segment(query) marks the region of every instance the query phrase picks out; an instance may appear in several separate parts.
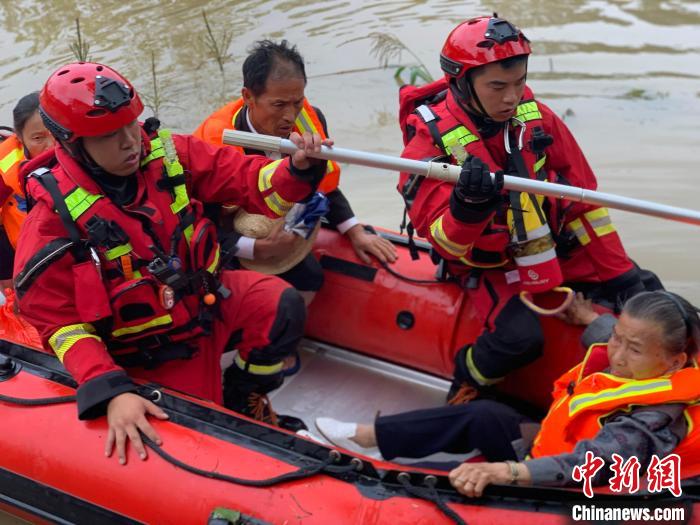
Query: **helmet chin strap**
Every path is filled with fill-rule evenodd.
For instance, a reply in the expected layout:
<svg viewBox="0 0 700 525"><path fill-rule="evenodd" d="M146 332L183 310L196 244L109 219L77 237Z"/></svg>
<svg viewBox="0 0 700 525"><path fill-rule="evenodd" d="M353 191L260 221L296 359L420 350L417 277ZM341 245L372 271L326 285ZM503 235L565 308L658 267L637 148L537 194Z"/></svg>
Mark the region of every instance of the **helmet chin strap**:
<svg viewBox="0 0 700 525"><path fill-rule="evenodd" d="M454 84L455 88L453 92L457 94L456 99L466 111L475 115L487 126L492 126L498 122L491 118L483 106L476 92L470 79L468 74L456 80Z"/></svg>

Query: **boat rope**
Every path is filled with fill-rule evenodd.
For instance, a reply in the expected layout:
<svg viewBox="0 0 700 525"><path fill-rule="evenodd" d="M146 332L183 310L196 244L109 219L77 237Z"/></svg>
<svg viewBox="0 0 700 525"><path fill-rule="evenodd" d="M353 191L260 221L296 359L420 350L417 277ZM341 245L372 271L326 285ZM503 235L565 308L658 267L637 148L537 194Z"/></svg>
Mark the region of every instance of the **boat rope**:
<svg viewBox="0 0 700 525"><path fill-rule="evenodd" d="M416 497L433 503L449 518L457 525L467 525L465 521L458 515L444 502L435 488L437 480L434 476L426 476L424 481L425 487L419 487L410 483L410 474L406 472L402 472L398 474L397 479L404 489L411 495Z"/></svg>
<svg viewBox="0 0 700 525"><path fill-rule="evenodd" d="M57 397L39 398L19 398L0 394L0 401L25 406L35 406L57 404L76 402L76 396L73 395Z"/></svg>
<svg viewBox="0 0 700 525"><path fill-rule="evenodd" d="M342 457L333 450L327 459L314 465L306 467L274 477L263 479L244 479L213 471L203 470L181 461L165 451L142 432L141 439L155 453L167 462L186 471L196 475L240 485L254 487L268 487L278 484L311 477L324 472L332 474L346 474L358 470L358 465L355 461L345 465L332 465Z"/></svg>
<svg viewBox="0 0 700 525"><path fill-rule="evenodd" d="M218 472L204 470L184 462L168 453L144 434L140 433L144 444L165 461L192 474L208 478L244 486L263 488L311 477L324 473L336 475L345 475L362 470L364 464L357 458L353 458L347 465L334 465L342 456L335 450L331 450L327 459L291 472L264 479L247 479L232 476ZM431 502L457 525L466 525L465 521L461 518L443 501L435 488L436 478L428 476L424 479L425 487L412 486L409 473L403 472L396 476L399 482L407 493L418 498ZM4 402L24 406L36 406L76 402L76 395L42 398L21 398L0 394L0 402Z"/></svg>
<svg viewBox="0 0 700 525"><path fill-rule="evenodd" d="M424 280L412 278L404 275L394 270L388 263L379 261L380 263L385 270L393 276L401 280L416 284L432 285L435 284L444 284L446 281L436 279Z"/></svg>

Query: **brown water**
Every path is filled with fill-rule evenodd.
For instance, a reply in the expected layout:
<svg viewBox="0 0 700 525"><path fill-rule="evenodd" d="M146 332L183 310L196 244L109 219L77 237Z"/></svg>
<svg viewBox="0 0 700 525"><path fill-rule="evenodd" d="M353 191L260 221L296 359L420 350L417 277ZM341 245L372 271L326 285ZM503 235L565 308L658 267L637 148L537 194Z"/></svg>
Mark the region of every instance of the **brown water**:
<svg viewBox="0 0 700 525"><path fill-rule="evenodd" d="M89 42L91 58L112 65L129 76L140 91L152 100L151 51L155 55L161 118L167 127L190 132L206 115L240 90L240 67L247 47L258 38L285 38L298 45L306 59L310 79L306 95L327 115L333 139L341 146L397 155L403 147L396 122L397 92L390 70L373 69L379 62L371 55L369 40L355 40L375 31L394 33L417 54L435 76L439 75L438 54L447 32L463 18L495 11L521 26L535 45L530 68L530 84L538 95L566 119L596 171L602 190L700 210L700 192L696 190L698 126L700 114L700 2L675 0L547 1L369 1L212 1L205 5L214 33L233 32L223 80L215 61L207 55L201 9L204 3L187 0L165 2L108 0L97 2L67 0L0 0L0 123L10 123L11 108L19 97L41 86L49 72L72 58L68 45L75 37L74 18L80 14L84 38ZM700 252L700 228L621 212L612 214L629 252L639 263L660 273L669 287L700 303L700 280L696 274ZM392 228L399 224L402 204L395 190L396 174L348 166L341 183L361 220Z"/></svg>

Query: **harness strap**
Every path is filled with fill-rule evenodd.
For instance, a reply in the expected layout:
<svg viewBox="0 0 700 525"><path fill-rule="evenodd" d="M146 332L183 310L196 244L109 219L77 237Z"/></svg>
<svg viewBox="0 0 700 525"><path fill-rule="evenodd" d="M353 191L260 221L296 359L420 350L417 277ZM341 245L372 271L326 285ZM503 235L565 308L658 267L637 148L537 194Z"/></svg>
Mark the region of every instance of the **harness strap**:
<svg viewBox="0 0 700 525"><path fill-rule="evenodd" d="M57 181L50 170L46 168L40 168L29 174L37 179L42 186L47 190L53 201L55 209L68 233L70 238L73 243L73 247L79 259L87 258L85 247L84 248L79 230L74 222L66 204L64 197L60 191Z"/></svg>

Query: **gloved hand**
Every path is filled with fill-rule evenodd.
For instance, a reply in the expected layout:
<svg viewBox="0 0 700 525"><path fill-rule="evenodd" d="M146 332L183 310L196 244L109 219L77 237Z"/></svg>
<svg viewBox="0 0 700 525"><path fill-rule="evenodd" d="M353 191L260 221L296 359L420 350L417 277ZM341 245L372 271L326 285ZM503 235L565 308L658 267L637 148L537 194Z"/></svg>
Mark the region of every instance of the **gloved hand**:
<svg viewBox="0 0 700 525"><path fill-rule="evenodd" d="M497 199L503 186L503 171L496 172L495 180L492 179L489 167L478 157L472 156L467 159L463 165L460 175L454 190L454 195L459 202L470 204L483 204Z"/></svg>

